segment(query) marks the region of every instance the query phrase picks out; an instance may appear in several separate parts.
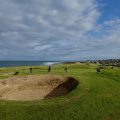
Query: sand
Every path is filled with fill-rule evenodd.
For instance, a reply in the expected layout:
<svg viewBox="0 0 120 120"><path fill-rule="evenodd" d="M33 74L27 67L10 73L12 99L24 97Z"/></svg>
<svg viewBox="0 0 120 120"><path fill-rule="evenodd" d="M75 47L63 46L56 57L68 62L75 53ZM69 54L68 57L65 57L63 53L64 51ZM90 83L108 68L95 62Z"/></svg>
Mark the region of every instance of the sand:
<svg viewBox="0 0 120 120"><path fill-rule="evenodd" d="M9 100L26 101L37 100L49 98L54 97L61 96L65 95L73 89L78 85L78 81L73 78L69 77L65 77L58 75L28 75L26 76L16 76L1 80L0 81L0 100Z"/></svg>

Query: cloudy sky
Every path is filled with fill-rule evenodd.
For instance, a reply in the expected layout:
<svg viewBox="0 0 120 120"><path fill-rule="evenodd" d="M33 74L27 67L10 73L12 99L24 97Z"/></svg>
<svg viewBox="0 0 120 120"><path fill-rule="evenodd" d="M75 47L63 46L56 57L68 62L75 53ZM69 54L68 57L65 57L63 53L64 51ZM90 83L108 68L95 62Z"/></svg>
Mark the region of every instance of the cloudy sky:
<svg viewBox="0 0 120 120"><path fill-rule="evenodd" d="M0 0L0 60L72 60L95 59L101 59L116 58L120 58L120 9L119 11L120 5L120 0Z"/></svg>

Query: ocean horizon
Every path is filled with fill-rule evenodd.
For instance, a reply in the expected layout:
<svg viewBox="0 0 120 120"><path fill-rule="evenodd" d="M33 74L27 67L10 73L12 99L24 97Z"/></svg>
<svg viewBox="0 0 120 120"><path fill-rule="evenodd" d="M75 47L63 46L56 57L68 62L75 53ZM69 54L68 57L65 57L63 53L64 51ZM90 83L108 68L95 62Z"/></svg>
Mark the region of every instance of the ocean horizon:
<svg viewBox="0 0 120 120"><path fill-rule="evenodd" d="M14 60L16 61L12 60L14 61L9 60L11 61L0 61L0 67L12 67L25 66L35 66L48 65L59 64L63 62L53 61L26 61L28 60L24 61L20 61Z"/></svg>

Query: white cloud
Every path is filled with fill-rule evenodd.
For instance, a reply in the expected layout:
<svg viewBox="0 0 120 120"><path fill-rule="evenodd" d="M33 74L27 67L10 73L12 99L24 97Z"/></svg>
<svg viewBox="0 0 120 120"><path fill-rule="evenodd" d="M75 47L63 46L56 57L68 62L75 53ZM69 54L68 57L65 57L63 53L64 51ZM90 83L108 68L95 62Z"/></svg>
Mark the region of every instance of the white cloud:
<svg viewBox="0 0 120 120"><path fill-rule="evenodd" d="M43 46L36 46L34 49L37 51L42 51L47 49L47 50L53 46L49 45L45 45Z"/></svg>
<svg viewBox="0 0 120 120"><path fill-rule="evenodd" d="M99 25L97 22L101 14L99 7L99 3L94 0L36 0L23 0L0 0L0 25L1 23L0 30L0 51L3 51L4 54L0 57L0 59L34 59L42 59L56 59L68 58L65 56L74 56L70 58L74 58L80 55L82 59L82 57L96 56L96 53L93 51L101 51L99 56L105 52L101 50L106 47L107 51L104 57L108 53L109 49L113 48L116 50L112 50L115 52L120 43L119 39L120 35L120 19L114 19L109 21L105 21L105 22ZM100 36L98 37L95 36Z"/></svg>

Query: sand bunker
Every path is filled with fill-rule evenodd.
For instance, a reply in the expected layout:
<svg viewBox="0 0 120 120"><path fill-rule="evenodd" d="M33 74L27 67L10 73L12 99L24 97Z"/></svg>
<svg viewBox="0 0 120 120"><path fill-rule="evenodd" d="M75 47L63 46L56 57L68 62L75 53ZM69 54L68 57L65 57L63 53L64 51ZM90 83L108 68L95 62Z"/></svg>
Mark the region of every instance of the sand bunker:
<svg viewBox="0 0 120 120"><path fill-rule="evenodd" d="M0 100L38 100L48 98L60 96L62 96L66 94L72 90L78 85L78 81L73 78L69 77L65 77L57 75L29 75L27 76L17 76L6 79L0 80Z"/></svg>

